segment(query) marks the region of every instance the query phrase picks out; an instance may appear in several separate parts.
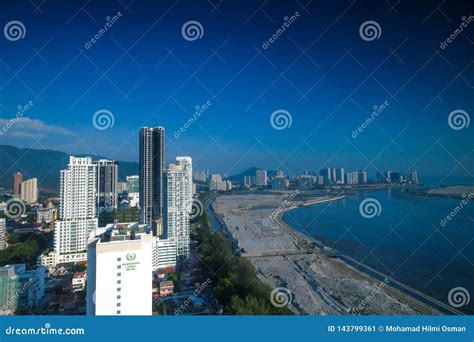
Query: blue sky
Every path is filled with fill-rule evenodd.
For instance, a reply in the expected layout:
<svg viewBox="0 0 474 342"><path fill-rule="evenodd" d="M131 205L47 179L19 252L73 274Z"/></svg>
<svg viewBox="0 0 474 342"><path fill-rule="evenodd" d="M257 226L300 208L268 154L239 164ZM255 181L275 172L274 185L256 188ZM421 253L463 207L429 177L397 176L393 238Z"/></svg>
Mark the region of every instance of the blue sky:
<svg viewBox="0 0 474 342"><path fill-rule="evenodd" d="M470 118L473 112L474 56L474 23L470 24L443 50L440 46L474 10L471 1L447 1L439 7L434 3L420 4L339 0L330 3L313 1L213 1L115 1L47 1L41 4L28 1L3 1L0 16L2 27L14 19L22 22L26 30L25 38L14 41L0 38L0 125L14 117L17 106L33 101L33 105L16 124L0 137L0 143L33 148L49 148L72 153L92 153L120 160L138 160L138 129L142 126L164 126L167 130L167 158L170 163L176 155L190 155L198 168L233 174L252 166L282 170L296 175L305 169L317 170L322 167L341 167L368 170L370 174L387 169L406 171L414 166L423 175L449 175L453 177L472 177L474 163L472 136L473 125L454 131L448 124L448 115L455 110L464 110ZM103 109L111 111L115 125L104 130L97 130L92 123L93 113ZM275 130L270 123L270 115L280 108L289 111L292 120L291 127ZM182 25L191 20L199 21L203 29L201 39L189 41L182 37ZM365 21L376 21L380 28L380 38L368 41L361 38L359 28ZM350 135L370 116L374 106L386 102L390 103L355 140ZM193 116L196 107L208 102L212 104L177 139L173 134ZM266 50L261 47L295 11L300 15ZM84 45L105 26L107 16L114 17L119 12L123 15L87 50Z"/></svg>

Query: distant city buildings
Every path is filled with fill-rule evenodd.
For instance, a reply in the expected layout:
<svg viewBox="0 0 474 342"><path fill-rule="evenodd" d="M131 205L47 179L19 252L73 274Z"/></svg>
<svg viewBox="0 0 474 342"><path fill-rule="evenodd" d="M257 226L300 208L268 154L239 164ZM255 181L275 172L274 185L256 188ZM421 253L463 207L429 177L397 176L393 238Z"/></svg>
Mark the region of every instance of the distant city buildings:
<svg viewBox="0 0 474 342"><path fill-rule="evenodd" d="M166 239L158 237L153 237L153 245L152 247L153 251L153 255L152 270L155 271L160 269L164 269L170 267L175 267L177 259L177 247L176 240L173 238Z"/></svg>
<svg viewBox="0 0 474 342"><path fill-rule="evenodd" d="M98 211L104 208L117 208L118 204L117 188L118 174L118 162L111 160L100 159L102 160L95 161L97 178L97 209Z"/></svg>
<svg viewBox="0 0 474 342"><path fill-rule="evenodd" d="M129 203L129 207L138 207L139 205L139 177L138 175L135 175L131 176L126 176L128 192L128 196L127 198Z"/></svg>
<svg viewBox="0 0 474 342"><path fill-rule="evenodd" d="M22 182L20 185L20 199L30 204L32 204L37 203L38 199L38 191L37 178L32 178Z"/></svg>
<svg viewBox="0 0 474 342"><path fill-rule="evenodd" d="M39 305L45 293L45 281L46 273L44 267L39 266L32 270L26 270L26 264L16 264L0 267L0 315L11 315L25 313L29 313Z"/></svg>
<svg viewBox="0 0 474 342"><path fill-rule="evenodd" d="M113 229L91 239L88 246L87 303L87 315L152 315L152 235L148 233L137 233L130 232L122 233Z"/></svg>
<svg viewBox="0 0 474 342"><path fill-rule="evenodd" d="M268 183L267 171L265 170L257 170L256 173L256 186L266 186Z"/></svg>
<svg viewBox="0 0 474 342"><path fill-rule="evenodd" d="M415 184L419 183L418 182L417 170L416 172L416 170L411 170L410 177L410 181Z"/></svg>
<svg viewBox="0 0 474 342"><path fill-rule="evenodd" d="M209 170L198 170L193 172L193 180L204 183L208 182L209 178Z"/></svg>
<svg viewBox="0 0 474 342"><path fill-rule="evenodd" d="M96 165L92 161L90 157L78 158L71 156L69 162L68 169L60 171L60 195L59 220L55 222L55 227L54 246L56 254L56 263L74 262L86 260L87 256L87 240L89 233L97 227L98 223L96 216L96 192L97 188Z"/></svg>
<svg viewBox="0 0 474 342"><path fill-rule="evenodd" d="M163 127L149 128L145 127L140 130L139 142L140 140L139 153L139 190L140 222L152 226L155 237L156 235L156 224L155 220L163 217L163 204L164 200L163 187L164 157L165 159L165 130Z"/></svg>
<svg viewBox="0 0 474 342"><path fill-rule="evenodd" d="M12 191L13 196L19 196L20 194L21 184L23 181L23 174L19 172L17 172L13 174Z"/></svg>
<svg viewBox="0 0 474 342"><path fill-rule="evenodd" d="M289 185L289 180L287 179L286 178L283 172L280 171L279 170L271 181L270 186L271 184L271 189L275 191L285 191Z"/></svg>

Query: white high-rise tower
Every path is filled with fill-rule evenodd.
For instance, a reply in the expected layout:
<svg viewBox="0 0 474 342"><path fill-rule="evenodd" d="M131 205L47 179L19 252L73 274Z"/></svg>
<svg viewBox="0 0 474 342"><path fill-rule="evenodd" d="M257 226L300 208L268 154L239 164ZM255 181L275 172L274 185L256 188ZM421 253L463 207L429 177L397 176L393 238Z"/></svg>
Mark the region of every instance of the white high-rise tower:
<svg viewBox="0 0 474 342"><path fill-rule="evenodd" d="M59 219L55 224L55 232L54 243L57 263L61 263L82 261L87 259L87 240L91 231L96 228L98 224L96 216L96 191L97 187L96 166L89 157L83 158L78 158L71 156L69 162L68 169L60 171L60 198Z"/></svg>
<svg viewBox="0 0 474 342"><path fill-rule="evenodd" d="M192 159L189 157L176 157L176 164L170 164L165 173L165 182L164 186L165 194L164 198L165 202L164 211L164 225L166 229L166 235L167 239L174 239L177 246L177 257L188 257L189 253L190 233L190 215L192 208Z"/></svg>

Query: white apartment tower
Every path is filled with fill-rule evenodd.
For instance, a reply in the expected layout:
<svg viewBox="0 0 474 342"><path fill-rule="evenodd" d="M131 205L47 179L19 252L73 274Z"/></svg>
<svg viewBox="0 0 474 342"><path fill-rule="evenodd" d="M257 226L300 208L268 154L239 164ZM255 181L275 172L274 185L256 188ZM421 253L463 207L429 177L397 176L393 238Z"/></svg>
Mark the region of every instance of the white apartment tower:
<svg viewBox="0 0 474 342"><path fill-rule="evenodd" d="M59 219L55 224L55 234L54 243L57 263L75 262L86 260L87 256L87 239L91 231L97 228L98 222L96 216L96 191L97 187L96 166L92 161L90 157L78 158L71 156L69 162L68 169L60 171L60 196Z"/></svg>
<svg viewBox="0 0 474 342"><path fill-rule="evenodd" d="M6 219L4 218L0 218L0 250L3 250L7 248L6 235Z"/></svg>
<svg viewBox="0 0 474 342"><path fill-rule="evenodd" d="M87 315L152 315L152 235L147 233L133 234L114 234L114 232L108 232L89 240L88 251L87 309Z"/></svg>
<svg viewBox="0 0 474 342"><path fill-rule="evenodd" d="M20 186L20 199L24 201L31 204L36 203L38 199L38 191L37 178L32 178L22 182Z"/></svg>
<svg viewBox="0 0 474 342"><path fill-rule="evenodd" d="M177 247L177 258L186 258L189 254L190 232L190 220L189 216L192 208L192 159L189 157L176 157L176 164L170 164L165 173L164 181L164 198L165 204L164 209L164 226L166 230L166 238L175 240Z"/></svg>
<svg viewBox="0 0 474 342"><path fill-rule="evenodd" d="M259 186L266 186L268 182L267 173L267 171L265 170L257 170L256 173L256 185Z"/></svg>

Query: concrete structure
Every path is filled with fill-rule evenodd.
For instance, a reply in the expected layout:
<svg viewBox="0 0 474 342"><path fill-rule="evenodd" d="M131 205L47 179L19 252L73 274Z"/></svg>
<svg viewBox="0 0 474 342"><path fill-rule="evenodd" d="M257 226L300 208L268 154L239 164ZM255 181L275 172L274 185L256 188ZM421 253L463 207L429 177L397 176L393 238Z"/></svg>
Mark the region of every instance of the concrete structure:
<svg viewBox="0 0 474 342"><path fill-rule="evenodd" d="M85 288L87 277L87 273L85 272L75 272L72 279L72 283L73 291L83 291Z"/></svg>
<svg viewBox="0 0 474 342"><path fill-rule="evenodd" d="M152 267L153 271L170 267L175 267L177 258L177 247L176 243L174 239L162 239L158 237L153 237L153 260Z"/></svg>
<svg viewBox="0 0 474 342"><path fill-rule="evenodd" d="M165 182L164 186L165 194L165 209L163 223L166 230L165 237L176 241L178 257L188 257L189 253L190 233L190 220L189 216L192 208L192 161L190 157L178 157L176 164L170 164L165 173Z"/></svg>
<svg viewBox="0 0 474 342"><path fill-rule="evenodd" d="M0 250L3 250L7 248L6 235L6 219L4 218L0 218Z"/></svg>
<svg viewBox="0 0 474 342"><path fill-rule="evenodd" d="M30 179L22 182L20 188L20 199L30 204L32 204L37 203L38 197L38 191L37 178L32 178Z"/></svg>
<svg viewBox="0 0 474 342"><path fill-rule="evenodd" d="M174 287L173 281L161 281L159 285L159 293L160 297L169 296L173 295Z"/></svg>
<svg viewBox="0 0 474 342"><path fill-rule="evenodd" d="M156 234L155 220L163 217L163 177L165 154L165 130L163 127L149 128L145 127L140 130L139 163L139 193L140 199L139 203L140 209L140 222L151 226L155 236Z"/></svg>
<svg viewBox="0 0 474 342"><path fill-rule="evenodd" d="M94 162L97 168L97 189L96 193L97 199L97 209L98 211L103 208L117 208L118 202L117 190L118 172L118 162L111 160L102 159Z"/></svg>
<svg viewBox="0 0 474 342"><path fill-rule="evenodd" d="M413 184L417 184L418 183L418 179L417 172L416 170L411 170L410 177L410 182L415 183Z"/></svg>
<svg viewBox="0 0 474 342"><path fill-rule="evenodd" d="M344 168L336 168L334 172L335 172L335 183L338 184L344 184L345 182L345 175Z"/></svg>
<svg viewBox="0 0 474 342"><path fill-rule="evenodd" d="M17 172L13 174L12 190L12 194L15 196L19 196L20 194L21 184L23 181L23 174L19 172Z"/></svg>
<svg viewBox="0 0 474 342"><path fill-rule="evenodd" d="M87 309L87 315L152 315L152 237L151 233L127 234L120 234L113 230L89 240L88 251Z"/></svg>
<svg viewBox="0 0 474 342"><path fill-rule="evenodd" d="M257 170L256 173L256 186L266 186L268 182L267 173L267 171L265 170Z"/></svg>
<svg viewBox="0 0 474 342"><path fill-rule="evenodd" d="M332 170L333 169L327 168L320 170L320 176L324 177L323 178L323 184L328 185L333 183Z"/></svg>
<svg viewBox="0 0 474 342"><path fill-rule="evenodd" d="M38 209L37 212L37 222L40 223L50 223L55 221L57 214L57 210L53 208L46 208L42 209Z"/></svg>
<svg viewBox="0 0 474 342"><path fill-rule="evenodd" d="M56 254L56 263L62 263L84 261L87 257L87 239L91 231L97 228L98 223L96 216L96 193L97 187L96 166L89 157L83 158L78 158L71 156L67 170L62 170L60 176L60 195L59 220L55 222L55 229L54 246Z"/></svg>
<svg viewBox="0 0 474 342"><path fill-rule="evenodd" d="M0 315L12 315L22 313L26 313L30 314L40 302L44 295L45 289L45 279L46 275L45 268L40 265L33 270L26 270L26 264L15 264L0 267Z"/></svg>

